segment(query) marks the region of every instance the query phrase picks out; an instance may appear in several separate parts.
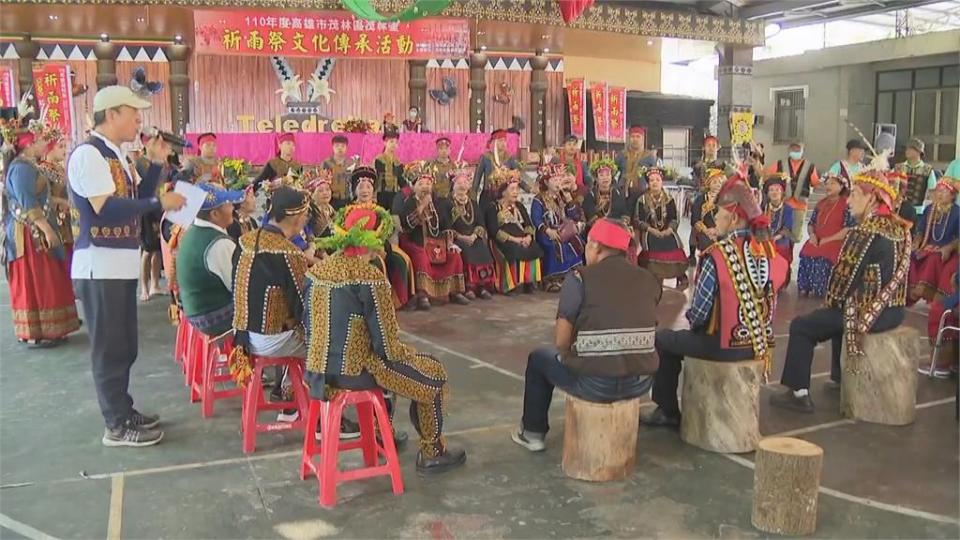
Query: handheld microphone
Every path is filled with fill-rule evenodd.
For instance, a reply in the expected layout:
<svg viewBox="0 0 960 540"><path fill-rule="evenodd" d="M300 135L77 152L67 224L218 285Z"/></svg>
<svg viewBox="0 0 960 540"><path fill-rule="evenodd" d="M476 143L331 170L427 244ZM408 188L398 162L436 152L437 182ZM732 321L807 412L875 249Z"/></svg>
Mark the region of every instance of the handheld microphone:
<svg viewBox="0 0 960 540"><path fill-rule="evenodd" d="M146 131L147 135L154 138L159 137L173 146L184 148L192 148L192 144L184 138L164 130L162 130L154 126Z"/></svg>

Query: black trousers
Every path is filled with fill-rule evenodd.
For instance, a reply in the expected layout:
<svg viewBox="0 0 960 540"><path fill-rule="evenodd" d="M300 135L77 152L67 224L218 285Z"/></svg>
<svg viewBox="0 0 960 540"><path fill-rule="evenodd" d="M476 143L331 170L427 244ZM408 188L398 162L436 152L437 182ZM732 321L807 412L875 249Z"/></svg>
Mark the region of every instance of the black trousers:
<svg viewBox="0 0 960 540"><path fill-rule="evenodd" d="M138 355L138 331L136 295L137 280L83 280L74 280L74 289L81 302L91 344L92 373L99 403L107 428L117 428L129 418L133 410L133 400L128 391L130 370Z"/></svg>
<svg viewBox="0 0 960 540"><path fill-rule="evenodd" d="M786 357L781 383L794 390L806 389L810 387L812 361L816 345L829 340L832 346L831 367L831 379L836 382L841 381L841 367L840 363L843 335L843 314L839 308L822 308L793 319L790 326ZM881 332L892 329L902 324L905 314L903 308L888 308L879 315L869 333Z"/></svg>
<svg viewBox="0 0 960 540"><path fill-rule="evenodd" d="M752 360L754 356L752 349L721 349L719 337L690 330L661 329L656 332L655 347L659 356L659 365L653 385L653 401L668 415L675 416L680 414L677 392L678 383L684 357L691 356L699 359L730 362Z"/></svg>
<svg viewBox="0 0 960 540"><path fill-rule="evenodd" d="M548 413L552 400L554 388L558 387L569 394L588 401L607 403L639 397L649 391L651 378L647 376L603 377L577 375L563 364L556 348L552 347L541 347L530 353L526 369L522 424L525 431L544 434L549 432Z"/></svg>

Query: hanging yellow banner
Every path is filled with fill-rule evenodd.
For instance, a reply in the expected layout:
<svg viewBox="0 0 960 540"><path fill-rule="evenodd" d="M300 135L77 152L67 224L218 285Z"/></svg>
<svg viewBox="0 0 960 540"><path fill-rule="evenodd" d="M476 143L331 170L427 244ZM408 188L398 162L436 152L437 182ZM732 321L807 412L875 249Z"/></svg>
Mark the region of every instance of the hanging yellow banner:
<svg viewBox="0 0 960 540"><path fill-rule="evenodd" d="M753 140L753 128L755 115L751 112L731 112L729 123L730 121L731 142L733 146L738 146Z"/></svg>

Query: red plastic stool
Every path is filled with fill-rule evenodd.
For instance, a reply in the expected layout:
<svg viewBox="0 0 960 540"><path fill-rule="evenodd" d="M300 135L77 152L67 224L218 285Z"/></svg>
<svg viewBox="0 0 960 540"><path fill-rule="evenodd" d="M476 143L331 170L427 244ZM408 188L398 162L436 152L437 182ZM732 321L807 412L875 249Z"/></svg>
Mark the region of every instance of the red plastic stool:
<svg viewBox="0 0 960 540"><path fill-rule="evenodd" d="M188 321L185 321L185 337L183 357L183 362L184 384L191 389L196 373L196 353L197 345L196 340L201 334L193 328Z"/></svg>
<svg viewBox="0 0 960 540"><path fill-rule="evenodd" d="M251 453L255 451L257 433L284 431L297 429L303 430L306 423L304 416L308 408L308 399L303 378L303 359L294 357L263 357L251 355L254 371L244 390L242 410L242 448L244 453ZM288 368L288 375L294 394L294 401L271 402L266 400L263 390L262 377L264 369L270 366L284 366ZM257 413L267 410L280 410L297 408L299 415L295 422L274 422L263 424L257 422Z"/></svg>
<svg viewBox="0 0 960 540"><path fill-rule="evenodd" d="M174 352L174 360L179 365L182 372L186 372L185 359L187 351L187 346L189 339L189 324L181 310L179 317Z"/></svg>
<svg viewBox="0 0 960 540"><path fill-rule="evenodd" d="M398 495L403 493L403 480L388 413L381 389L360 391L341 391L330 401L311 400L307 417L301 462L300 479L305 480L310 473L317 477L319 485L319 505L326 508L334 507L337 499L336 488L339 483L377 476L387 475L391 477L393 493ZM340 426L343 409L349 405L356 405L361 435L357 441L340 442ZM340 471L338 464L338 453L360 448L363 453L364 467ZM321 440L318 444L310 426L316 426L319 418L321 427ZM377 442L375 423L379 425L382 444ZM319 455L319 463L313 461L313 456ZM385 460L385 464L379 464L381 455Z"/></svg>
<svg viewBox="0 0 960 540"><path fill-rule="evenodd" d="M210 418L214 412L214 405L216 400L242 396L244 392L242 388L236 387L223 390L217 390L216 383L229 383L233 381L229 371L229 364L227 359L233 347L233 335L227 335L221 341L195 331L198 336L198 348L195 353L199 359L194 365L200 370L199 376L195 374L191 387L191 402L201 401L201 413L203 418Z"/></svg>

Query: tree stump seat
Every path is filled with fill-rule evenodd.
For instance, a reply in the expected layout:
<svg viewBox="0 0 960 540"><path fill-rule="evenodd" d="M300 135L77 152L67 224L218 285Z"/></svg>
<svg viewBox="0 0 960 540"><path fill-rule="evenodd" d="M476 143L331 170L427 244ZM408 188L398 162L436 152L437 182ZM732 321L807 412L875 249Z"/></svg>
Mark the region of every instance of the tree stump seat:
<svg viewBox="0 0 960 540"><path fill-rule="evenodd" d="M763 365L761 361L720 362L687 357L683 363L683 387L681 397L681 409L682 415L680 433L682 441L706 450L722 453L743 453L753 451L760 438L759 425L759 392L763 377Z"/></svg>
<svg viewBox="0 0 960 540"><path fill-rule="evenodd" d="M918 330L903 325L889 331L865 335L863 345L864 355L858 358L849 356L844 342L841 358L842 373L841 384L841 404L844 416L861 421L890 425L906 425L914 422L916 411L917 361L921 356L921 338Z"/></svg>
<svg viewBox="0 0 960 540"><path fill-rule="evenodd" d="M576 479L597 482L621 480L631 475L635 467L640 411L640 398L607 403L594 403L568 395L566 399L565 425L562 470L568 476Z"/></svg>

